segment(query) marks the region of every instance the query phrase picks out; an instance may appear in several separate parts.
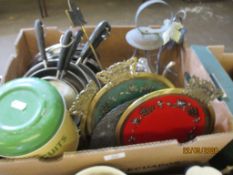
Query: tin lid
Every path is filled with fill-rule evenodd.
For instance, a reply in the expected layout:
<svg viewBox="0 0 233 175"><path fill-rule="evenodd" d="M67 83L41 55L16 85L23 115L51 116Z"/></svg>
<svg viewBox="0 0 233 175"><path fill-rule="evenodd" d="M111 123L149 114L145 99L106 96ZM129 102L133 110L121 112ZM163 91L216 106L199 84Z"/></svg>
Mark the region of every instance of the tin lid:
<svg viewBox="0 0 233 175"><path fill-rule="evenodd" d="M180 142L185 142L190 140L194 138L199 135L207 134L212 133L215 119L213 111L211 107L201 102L197 99L191 97L185 94L183 89L178 89L166 89L153 92L138 99L133 104L128 107L121 117L117 125L116 132L119 144L125 145L165 140L176 139Z"/></svg>
<svg viewBox="0 0 233 175"><path fill-rule="evenodd" d="M64 103L62 98L56 89L46 81L34 78L24 78L15 80L9 82L0 87L0 151L0 155L7 157L24 155L33 151L39 148L48 142L54 135L57 131L61 124L63 120L64 110Z"/></svg>

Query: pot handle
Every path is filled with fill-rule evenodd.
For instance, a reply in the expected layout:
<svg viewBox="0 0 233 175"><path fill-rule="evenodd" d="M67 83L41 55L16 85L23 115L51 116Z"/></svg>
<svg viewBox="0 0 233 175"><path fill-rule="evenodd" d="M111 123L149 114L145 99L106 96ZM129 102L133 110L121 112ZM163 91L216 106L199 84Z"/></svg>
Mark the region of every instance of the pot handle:
<svg viewBox="0 0 233 175"><path fill-rule="evenodd" d="M67 57L65 64L64 70L66 70L68 66L71 59L74 55L78 45L79 45L83 37L84 32L81 30L79 30L76 34L74 38L73 42L68 52Z"/></svg>
<svg viewBox="0 0 233 175"><path fill-rule="evenodd" d="M83 61L85 58L89 57L92 53L92 51L90 45L91 45L96 49L102 41L106 39L111 30L111 28L110 24L106 21L101 21L95 28L88 40L84 46L81 52L80 57L77 62L76 64Z"/></svg>
<svg viewBox="0 0 233 175"><path fill-rule="evenodd" d="M58 67L57 67L58 69L56 77L59 79L61 78L63 70L64 70L65 65L67 58L68 53L72 44L73 44L72 34L71 30L67 30L61 37L60 42L62 47L61 48L60 54L59 56Z"/></svg>
<svg viewBox="0 0 233 175"><path fill-rule="evenodd" d="M44 31L42 26L43 24L41 20L37 19L38 20L35 20L34 26L36 34L36 39L38 48L41 55L42 60L45 62L45 66L47 67L47 56L45 50L45 46Z"/></svg>

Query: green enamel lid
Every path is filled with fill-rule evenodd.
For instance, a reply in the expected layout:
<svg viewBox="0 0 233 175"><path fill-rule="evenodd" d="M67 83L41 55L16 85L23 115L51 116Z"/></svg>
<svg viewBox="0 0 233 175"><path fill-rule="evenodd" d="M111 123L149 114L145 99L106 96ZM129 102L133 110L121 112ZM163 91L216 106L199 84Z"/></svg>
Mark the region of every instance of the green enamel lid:
<svg viewBox="0 0 233 175"><path fill-rule="evenodd" d="M62 98L56 89L46 81L35 78L21 78L9 82L1 86L0 87L0 156L11 157L23 155L32 152L36 150L45 144L54 136L61 124L63 120L64 112L64 103Z"/></svg>

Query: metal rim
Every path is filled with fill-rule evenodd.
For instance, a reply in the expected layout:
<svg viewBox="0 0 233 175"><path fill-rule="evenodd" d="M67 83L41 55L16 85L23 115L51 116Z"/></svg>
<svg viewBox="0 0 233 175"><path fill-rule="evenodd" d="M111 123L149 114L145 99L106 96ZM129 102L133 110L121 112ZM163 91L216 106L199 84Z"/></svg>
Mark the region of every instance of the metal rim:
<svg viewBox="0 0 233 175"><path fill-rule="evenodd" d="M81 63L78 64L78 65L80 68L81 69L89 76L90 80L92 80L96 83L99 88L101 88L102 87L100 82L96 77L95 73L87 66Z"/></svg>
<svg viewBox="0 0 233 175"><path fill-rule="evenodd" d="M79 92L85 87L85 83L76 75L69 71L66 72L68 73L64 75L64 77L59 81L64 81L68 82L73 85L78 92ZM54 78L56 77L57 67L51 67L47 68L41 69L37 71L30 75L30 77L36 77L41 78L46 77L50 76L48 77L54 77ZM48 72L52 72L50 73L48 75ZM46 75L43 75L44 74ZM68 76L65 76L66 75Z"/></svg>

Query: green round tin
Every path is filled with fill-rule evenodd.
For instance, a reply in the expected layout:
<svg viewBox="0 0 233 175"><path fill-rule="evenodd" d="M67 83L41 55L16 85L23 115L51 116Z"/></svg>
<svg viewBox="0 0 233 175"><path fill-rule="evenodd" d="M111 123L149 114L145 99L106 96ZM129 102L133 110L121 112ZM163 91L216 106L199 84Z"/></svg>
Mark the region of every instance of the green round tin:
<svg viewBox="0 0 233 175"><path fill-rule="evenodd" d="M0 87L0 151L0 155L4 157L15 157L24 155L32 152L38 149L47 143L56 133L62 123L65 109L63 100L57 90L46 81L34 78L21 78L8 82Z"/></svg>
<svg viewBox="0 0 233 175"><path fill-rule="evenodd" d="M162 76L150 73L138 73L134 75L133 75L127 80L125 80L116 84L111 83L111 82L106 84L95 96L91 104L90 110L88 114L87 121L87 125L88 133L91 134L93 129L94 129L98 122L110 111L114 108L121 104L122 104L127 101L138 98L148 93L159 90L167 88L172 88L174 87L172 83L168 80Z"/></svg>

